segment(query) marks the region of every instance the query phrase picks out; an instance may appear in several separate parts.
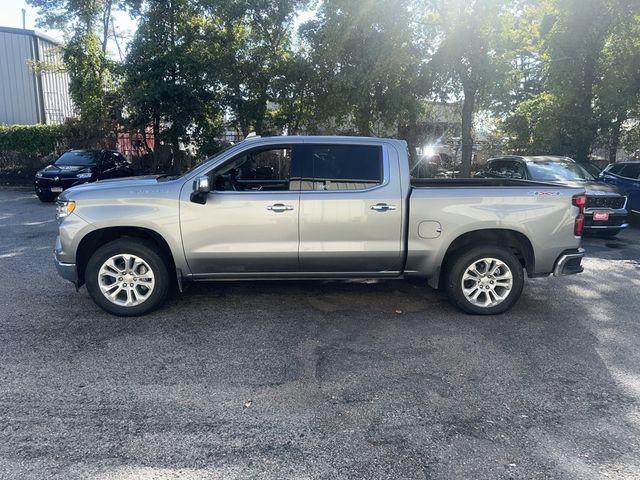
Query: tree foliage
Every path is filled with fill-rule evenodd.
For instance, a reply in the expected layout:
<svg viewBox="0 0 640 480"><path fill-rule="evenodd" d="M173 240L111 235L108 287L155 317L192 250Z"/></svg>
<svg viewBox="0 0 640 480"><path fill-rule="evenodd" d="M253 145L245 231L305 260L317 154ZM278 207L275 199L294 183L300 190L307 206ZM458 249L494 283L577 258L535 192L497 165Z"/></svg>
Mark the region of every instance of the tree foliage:
<svg viewBox="0 0 640 480"><path fill-rule="evenodd" d="M473 143L472 130L474 114L480 107L489 107L493 99L498 97L496 88L506 85L509 69L508 62L504 55L505 50L501 18L510 2L503 0L442 0L433 2L433 17L440 41L430 63L446 96L460 99L462 103L462 150L461 175L470 176Z"/></svg>
<svg viewBox="0 0 640 480"><path fill-rule="evenodd" d="M640 4L633 0L129 0L27 0L40 12L40 24L65 30L64 60L71 78L71 94L85 124L103 129L125 124L136 131L152 126L158 140L176 150L183 144L195 143L204 154L215 150L225 128L242 137L252 131L265 135L283 133L353 133L363 135L396 135L402 126L416 126L436 100L461 106L462 175L469 175L474 145L474 122L479 113L500 118L509 148L516 152L562 154L585 160L595 145L609 147L611 159L620 144L633 150L640 113ZM139 25L122 64L109 60L106 44L113 9L127 9ZM310 8L316 9L312 19L301 23L296 16Z"/></svg>
<svg viewBox="0 0 640 480"><path fill-rule="evenodd" d="M316 71L320 82L316 82L317 112L322 118L347 119L353 123L357 132L362 135L378 134L397 125L398 120L414 114L421 93L420 74L420 58L414 20L410 10L411 4L408 0L389 0L382 2L367 0L356 2L349 0L324 0L316 18L303 26L303 37L309 49L310 66Z"/></svg>

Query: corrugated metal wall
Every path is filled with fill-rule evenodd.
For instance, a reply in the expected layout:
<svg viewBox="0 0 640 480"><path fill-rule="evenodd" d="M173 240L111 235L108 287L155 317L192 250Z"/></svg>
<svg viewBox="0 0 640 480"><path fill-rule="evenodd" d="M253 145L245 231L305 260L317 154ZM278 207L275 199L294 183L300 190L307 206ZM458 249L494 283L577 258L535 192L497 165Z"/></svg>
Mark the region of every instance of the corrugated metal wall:
<svg viewBox="0 0 640 480"><path fill-rule="evenodd" d="M61 123L67 118L75 116L74 111L73 104L68 91L69 77L67 73L61 70L62 64L62 55L58 46L53 43L41 38L37 38L38 46L38 53L39 61L47 67L41 72L41 81L42 97L45 119L45 123Z"/></svg>
<svg viewBox="0 0 640 480"><path fill-rule="evenodd" d="M0 123L11 124L33 124L41 122L41 113L37 99L36 76L27 62L33 58L34 48L33 36L0 32Z"/></svg>
<svg viewBox="0 0 640 480"><path fill-rule="evenodd" d="M0 124L13 124L62 123L66 118L75 117L73 104L68 91L69 77L67 73L61 70L62 62L60 49L56 44L29 30L24 30L0 27ZM42 66L37 74L33 68L34 62Z"/></svg>

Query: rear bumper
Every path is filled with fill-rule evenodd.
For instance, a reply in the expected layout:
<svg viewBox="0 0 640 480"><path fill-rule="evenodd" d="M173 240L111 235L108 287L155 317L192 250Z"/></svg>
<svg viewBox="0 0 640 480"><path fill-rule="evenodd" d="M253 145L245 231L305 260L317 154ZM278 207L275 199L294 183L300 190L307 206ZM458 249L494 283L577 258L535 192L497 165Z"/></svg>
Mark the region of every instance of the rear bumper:
<svg viewBox="0 0 640 480"><path fill-rule="evenodd" d="M585 213L585 230L592 231L621 230L627 228L629 225L627 221L628 213L626 210L619 211L609 211L609 219L605 221L594 221L593 216L594 210L587 210Z"/></svg>
<svg viewBox="0 0 640 480"><path fill-rule="evenodd" d="M579 249L568 250L564 251L558 258L555 263L553 272L554 276L563 276L577 274L583 272L584 269L581 264L585 252L583 248L577 248Z"/></svg>

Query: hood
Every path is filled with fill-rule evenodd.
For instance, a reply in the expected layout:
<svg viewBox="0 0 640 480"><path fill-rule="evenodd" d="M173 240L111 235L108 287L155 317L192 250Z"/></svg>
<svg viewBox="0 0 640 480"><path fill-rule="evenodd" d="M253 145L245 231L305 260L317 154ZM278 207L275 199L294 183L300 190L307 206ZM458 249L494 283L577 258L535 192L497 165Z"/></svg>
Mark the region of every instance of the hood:
<svg viewBox="0 0 640 480"><path fill-rule="evenodd" d="M615 186L595 181L568 181L566 182L557 182L570 187L584 188L587 196L610 196L625 195L625 192L619 188Z"/></svg>
<svg viewBox="0 0 640 480"><path fill-rule="evenodd" d="M75 166L73 165L63 165L59 166L55 165L49 165L39 171L41 173L46 176L51 176L55 175L68 176L73 175L81 171L91 171L94 166L90 165Z"/></svg>
<svg viewBox="0 0 640 480"><path fill-rule="evenodd" d="M129 177L103 180L91 183L87 183L75 186L69 189L64 191L60 198L64 200L72 198L77 194L88 193L99 196L101 192L107 192L111 190L122 189L126 189L133 193L143 193L135 190L143 190L160 185L157 179L160 175L149 175L145 176Z"/></svg>

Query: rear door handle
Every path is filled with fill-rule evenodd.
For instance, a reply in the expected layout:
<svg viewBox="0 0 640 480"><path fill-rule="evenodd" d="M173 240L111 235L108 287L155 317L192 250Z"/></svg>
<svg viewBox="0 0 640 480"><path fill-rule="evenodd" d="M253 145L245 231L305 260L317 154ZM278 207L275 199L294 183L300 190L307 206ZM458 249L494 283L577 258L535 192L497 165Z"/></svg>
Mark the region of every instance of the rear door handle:
<svg viewBox="0 0 640 480"><path fill-rule="evenodd" d="M379 204L372 205L370 208L373 210L382 212L390 210L396 210L396 206L394 205L390 205L383 203L377 203Z"/></svg>
<svg viewBox="0 0 640 480"><path fill-rule="evenodd" d="M267 210L279 213L281 212L290 211L294 209L293 206L279 203L273 205L267 206Z"/></svg>

